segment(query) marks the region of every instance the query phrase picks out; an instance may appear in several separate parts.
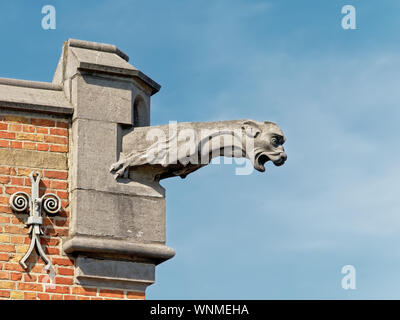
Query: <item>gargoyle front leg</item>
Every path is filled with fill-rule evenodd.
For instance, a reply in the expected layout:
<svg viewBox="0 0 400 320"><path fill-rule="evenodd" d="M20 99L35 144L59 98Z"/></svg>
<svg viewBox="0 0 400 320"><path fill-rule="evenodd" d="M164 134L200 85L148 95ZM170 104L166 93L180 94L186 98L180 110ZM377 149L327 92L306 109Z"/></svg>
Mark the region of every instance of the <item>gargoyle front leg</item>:
<svg viewBox="0 0 400 320"><path fill-rule="evenodd" d="M121 155L121 159L117 162L112 165L109 172L114 173L116 180L118 177L122 177L127 178L129 170L128 171L129 165L129 158L126 158L122 153Z"/></svg>

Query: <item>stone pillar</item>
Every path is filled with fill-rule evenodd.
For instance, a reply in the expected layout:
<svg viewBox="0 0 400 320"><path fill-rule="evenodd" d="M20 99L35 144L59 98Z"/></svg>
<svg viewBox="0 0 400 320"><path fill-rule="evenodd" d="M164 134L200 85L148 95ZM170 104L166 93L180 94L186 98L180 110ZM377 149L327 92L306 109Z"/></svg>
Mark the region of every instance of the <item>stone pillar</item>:
<svg viewBox="0 0 400 320"><path fill-rule="evenodd" d="M71 151L70 165L71 171L71 223L69 236L63 244L63 248L66 253L76 255L76 282L83 285L102 286L141 291L154 282L155 265L160 263L174 256L174 251L165 245L165 191L157 182L144 184L126 179L115 179L109 171L110 165L118 160L123 136L135 126L150 126L150 97L160 89L159 85L128 63L128 57L114 46L75 40L70 40L65 43L62 56L53 82L63 86L65 94L73 107Z"/></svg>

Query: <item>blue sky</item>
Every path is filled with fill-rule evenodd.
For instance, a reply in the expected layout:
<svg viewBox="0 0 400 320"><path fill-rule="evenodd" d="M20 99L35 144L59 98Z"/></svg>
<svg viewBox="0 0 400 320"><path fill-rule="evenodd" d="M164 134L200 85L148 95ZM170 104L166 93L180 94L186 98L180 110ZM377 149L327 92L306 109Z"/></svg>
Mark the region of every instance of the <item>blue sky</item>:
<svg viewBox="0 0 400 320"><path fill-rule="evenodd" d="M269 164L266 173L255 172L249 176L235 176L235 165L211 165L190 175L185 179L168 179L161 182L167 190L167 244L177 251L176 257L157 267L157 282L146 291L151 299L400 299L400 273L400 219L399 215L400 153L397 147L400 134L398 127L400 94L399 83L400 60L398 35L400 30L400 2L393 0L379 1L363 0L336 1L240 0L101 1L14 1L0 4L1 76L50 82L60 55L63 41L73 38L114 44L130 55L133 64L162 85L161 91L152 98L152 125L166 124L170 121L201 121L249 118L276 121L287 135L288 162L279 168ZM55 5L57 12L57 30L45 31L41 28L41 7L47 4ZM341 8L348 4L356 6L357 30L343 30ZM349 264L356 268L356 290L341 289L341 267Z"/></svg>

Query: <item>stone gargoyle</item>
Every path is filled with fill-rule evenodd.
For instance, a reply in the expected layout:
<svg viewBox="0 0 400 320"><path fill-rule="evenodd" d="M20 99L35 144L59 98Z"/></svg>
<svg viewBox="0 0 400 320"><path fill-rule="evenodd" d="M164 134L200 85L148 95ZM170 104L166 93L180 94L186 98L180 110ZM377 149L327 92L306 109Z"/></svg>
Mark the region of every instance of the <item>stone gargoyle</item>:
<svg viewBox="0 0 400 320"><path fill-rule="evenodd" d="M129 173L135 172L157 181L170 177L179 176L184 178L190 173L210 163L212 159L219 156L245 158L251 161L255 169L261 172L265 171L265 163L270 160L277 166L283 165L287 158L283 145L286 140L282 131L274 122L261 122L250 120L235 120L231 121L207 122L195 122L179 123L173 122L168 125L149 127L136 127L123 135L122 142L122 151L120 155L120 160L111 166L110 172L114 174L116 178L133 176Z"/></svg>

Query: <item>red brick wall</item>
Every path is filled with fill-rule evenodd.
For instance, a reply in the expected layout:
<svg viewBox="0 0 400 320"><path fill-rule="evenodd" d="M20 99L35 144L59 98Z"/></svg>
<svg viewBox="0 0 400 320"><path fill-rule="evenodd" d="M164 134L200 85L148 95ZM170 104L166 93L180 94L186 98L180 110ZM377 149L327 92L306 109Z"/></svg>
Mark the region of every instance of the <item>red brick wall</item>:
<svg viewBox="0 0 400 320"><path fill-rule="evenodd" d="M74 258L62 254L62 237L68 236L70 218L68 186L68 170L55 170L42 167L16 166L12 163L4 163L0 162L0 299L84 300L125 299L145 299L142 293L102 288L84 288L74 284ZM68 120L39 116L16 116L0 111L0 149L23 149L32 151L32 158L38 153L54 153L68 155L69 131L69 125ZM43 269L44 263L34 250L27 262L28 270L23 269L19 262L28 250L30 241L29 230L25 223L29 214L12 212L9 206L9 197L18 190L31 194L29 175L32 171L40 172L42 178L40 186L40 195L47 193L56 193L62 201L62 211L52 216L45 216L42 229L44 233L41 237L42 246L47 256L51 259L55 276L50 284L48 275Z"/></svg>

